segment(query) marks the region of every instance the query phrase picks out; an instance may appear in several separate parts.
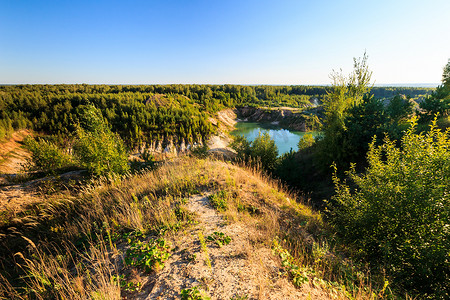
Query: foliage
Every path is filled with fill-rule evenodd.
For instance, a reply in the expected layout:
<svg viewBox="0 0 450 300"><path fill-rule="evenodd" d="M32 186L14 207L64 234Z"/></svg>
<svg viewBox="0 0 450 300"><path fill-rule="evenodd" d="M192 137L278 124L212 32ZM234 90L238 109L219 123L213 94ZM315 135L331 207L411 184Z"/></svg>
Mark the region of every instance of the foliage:
<svg viewBox="0 0 450 300"><path fill-rule="evenodd" d="M31 152L31 157L25 167L29 171L42 171L48 174L55 174L57 170L73 166L73 162L71 156L65 151L56 146L55 144L44 139L38 139L36 140L30 137L25 139L25 148Z"/></svg>
<svg viewBox="0 0 450 300"><path fill-rule="evenodd" d="M258 135L253 142L249 142L245 137L236 137L232 144L230 145L237 153L237 158L255 165L256 164L260 164L265 169L269 171L273 171L276 167L278 154L278 149L274 140L270 136L268 132L262 133L260 131Z"/></svg>
<svg viewBox="0 0 450 300"><path fill-rule="evenodd" d="M157 271L164 268L164 263L170 256L170 244L162 238L155 239L151 239L147 242L143 242L136 238L133 238L128 240L130 246L127 250L125 256L125 262L127 265L140 267L146 272Z"/></svg>
<svg viewBox="0 0 450 300"><path fill-rule="evenodd" d="M341 142L346 129L345 121L350 109L360 105L364 100L364 96L370 92L370 83L372 72L368 70L367 61L368 57L365 52L363 57L359 59L354 58L354 69L352 73L346 76L340 72L333 71L330 76L333 81L332 90L325 96L323 105L325 112L325 120L323 130L324 134L322 139L318 141L319 150L317 154L319 160L326 171L333 162L345 162L346 149L343 148Z"/></svg>
<svg viewBox="0 0 450 300"><path fill-rule="evenodd" d="M228 194L226 191L222 190L223 191L218 191L218 192L209 196L208 197L209 200L212 206L216 209L220 211L224 211L227 210L228 206L227 199L228 201Z"/></svg>
<svg viewBox="0 0 450 300"><path fill-rule="evenodd" d="M433 118L437 113L441 116L448 116L450 112L450 86L440 85L436 89L432 94L419 104L420 108L424 111L421 115L421 122L426 122Z"/></svg>
<svg viewBox="0 0 450 300"><path fill-rule="evenodd" d="M228 245L231 241L231 237L230 237L226 235L222 232L218 232L216 231L212 234L206 237L206 240L216 243L219 247L222 247L224 245Z"/></svg>
<svg viewBox="0 0 450 300"><path fill-rule="evenodd" d="M208 156L208 152L209 148L207 144L205 143L202 145L200 145L192 148L194 149L191 150L191 154L196 157L199 158L205 158Z"/></svg>
<svg viewBox="0 0 450 300"><path fill-rule="evenodd" d="M239 161L244 161L249 157L251 152L250 148L251 144L244 136L236 136L233 141L230 145L231 148L235 150L237 154L236 159Z"/></svg>
<svg viewBox="0 0 450 300"><path fill-rule="evenodd" d="M399 95L397 95L391 99L388 104L386 108L386 110L390 119L390 122L395 124L408 119L412 115L413 111L413 105L409 98L405 96Z"/></svg>
<svg viewBox="0 0 450 300"><path fill-rule="evenodd" d="M301 287L305 283L309 282L309 277L315 275L315 272L307 267L300 267L293 256L289 252L289 251L283 248L277 240L274 239L272 249L274 253L280 256L282 262L282 266L286 268L291 277L292 281L297 287Z"/></svg>
<svg viewBox="0 0 450 300"><path fill-rule="evenodd" d="M299 141L298 144L298 148L300 151L309 148L314 144L315 140L313 136L314 135L307 133L309 134L305 134Z"/></svg>
<svg viewBox="0 0 450 300"><path fill-rule="evenodd" d="M414 121L401 141L401 148L396 147L395 143L387 138L381 146L375 146L375 140L371 143L367 156L369 166L365 174L359 176L353 167L348 174L355 186L354 190L334 176L336 195L329 207L331 223L343 239L351 245L359 253L373 264L383 266L393 278L395 283L423 297L441 297L445 298L449 296L449 269L450 233L448 229L450 222L450 148L450 131L442 132L436 128L436 121L434 121L428 133L414 134L416 122Z"/></svg>
<svg viewBox="0 0 450 300"><path fill-rule="evenodd" d="M112 131L119 134L129 148L156 141L164 141L170 137L179 142L191 143L203 141L217 129L208 122L208 115L227 107L246 106L257 106L311 108L311 103L320 104L331 88L324 86L249 86L227 85L82 85L32 85L0 86L0 138L13 130L25 128L64 138L69 134L74 133L79 122L79 113L83 106L92 104L102 111ZM376 98L388 98L400 93L416 97L422 97L430 93L433 89L414 88L375 87L373 90Z"/></svg>
<svg viewBox="0 0 450 300"><path fill-rule="evenodd" d="M210 297L206 295L204 291L200 291L197 286L194 287L181 290L180 296L181 298L181 300L208 300L212 299Z"/></svg>
<svg viewBox="0 0 450 300"><path fill-rule="evenodd" d="M77 139L74 145L74 155L83 167L87 168L89 172L97 176L112 173L123 174L129 169L126 149L122 141L118 135L111 132L99 110L92 106L88 106L83 112L81 124L76 131Z"/></svg>
<svg viewBox="0 0 450 300"><path fill-rule="evenodd" d="M443 85L449 87L450 87L450 59L449 59L446 65L443 70L442 81Z"/></svg>
<svg viewBox="0 0 450 300"><path fill-rule="evenodd" d="M127 281L124 274L120 275L113 275L111 279L112 279L112 281L118 284L122 290L129 292L133 292L138 291L142 288L142 286L141 282L135 282L137 283Z"/></svg>
<svg viewBox="0 0 450 300"><path fill-rule="evenodd" d="M448 116L450 113L450 58L449 61L445 67L443 72L442 79L442 85L438 86L434 92L429 96L425 98L425 100L420 103L420 107L422 110L421 118L421 122L426 122L430 120L437 114L441 116Z"/></svg>
<svg viewBox="0 0 450 300"><path fill-rule="evenodd" d="M260 131L258 135L255 139L251 144L250 151L252 157L259 159L263 167L269 171L275 169L278 153L278 149L274 140L270 136L268 132L261 133Z"/></svg>

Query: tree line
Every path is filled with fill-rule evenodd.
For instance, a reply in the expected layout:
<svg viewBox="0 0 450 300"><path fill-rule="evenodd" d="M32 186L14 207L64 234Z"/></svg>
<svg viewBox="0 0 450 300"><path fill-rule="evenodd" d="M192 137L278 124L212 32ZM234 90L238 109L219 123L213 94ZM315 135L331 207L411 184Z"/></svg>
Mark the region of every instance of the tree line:
<svg viewBox="0 0 450 300"><path fill-rule="evenodd" d="M222 109L239 106L263 106L274 107L285 106L308 109L313 103L320 104L331 88L326 86L253 86L231 85L98 85L77 84L75 85L26 85L0 86L0 139L15 129L27 128L57 137L61 140L73 133L81 112L85 106L92 105L99 108L113 132L119 133L129 148L145 142L163 139L169 135L188 141L200 141L213 133L214 129L208 121L208 116ZM432 89L418 88L402 88L402 92L408 92L411 97L419 97L431 93ZM394 96L398 91L394 88L376 88L385 97Z"/></svg>

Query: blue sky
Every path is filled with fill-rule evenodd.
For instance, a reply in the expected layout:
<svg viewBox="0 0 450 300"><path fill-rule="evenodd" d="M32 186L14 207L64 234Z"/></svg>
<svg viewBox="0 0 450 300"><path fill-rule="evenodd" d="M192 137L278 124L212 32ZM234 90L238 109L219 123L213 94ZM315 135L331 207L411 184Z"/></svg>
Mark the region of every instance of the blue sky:
<svg viewBox="0 0 450 300"><path fill-rule="evenodd" d="M81 1L42 1L0 0L0 83L87 83L128 84L202 83L221 84L330 84L329 74L332 70L342 68L345 73L351 72L353 57L360 57L367 50L374 81L378 84L407 83L440 83L442 70L450 56L450 0L406 1L400 0L294 1L227 1L223 0L187 1L105 1L99 0Z"/></svg>

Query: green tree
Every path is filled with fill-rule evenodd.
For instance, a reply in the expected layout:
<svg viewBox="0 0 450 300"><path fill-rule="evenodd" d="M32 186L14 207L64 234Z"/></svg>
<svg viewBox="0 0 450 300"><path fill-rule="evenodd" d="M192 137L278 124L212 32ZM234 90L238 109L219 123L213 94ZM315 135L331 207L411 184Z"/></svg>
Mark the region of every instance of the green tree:
<svg viewBox="0 0 450 300"><path fill-rule="evenodd" d="M83 167L87 168L89 172L97 176L113 173L123 174L129 169L127 155L123 142L117 134L115 134L110 130L98 109L91 105L86 107L83 111L80 124L76 130L77 139L74 145L74 155Z"/></svg>
<svg viewBox="0 0 450 300"><path fill-rule="evenodd" d="M386 109L390 119L391 123L396 124L400 123L400 122L408 119L412 115L413 111L413 105L411 101L410 103L410 98L401 95L397 95L391 99L388 104Z"/></svg>
<svg viewBox="0 0 450 300"><path fill-rule="evenodd" d="M323 101L323 105L325 112L325 118L323 130L323 137L318 143L317 159L320 161L319 165L322 165L323 171L328 170L329 166L334 162L341 166L346 164L346 153L342 143L344 134L346 130L345 120L348 115L348 111L353 107L360 105L363 100L365 94L370 93L370 83L372 72L368 69L367 62L368 57L365 52L363 57L359 59L354 58L354 68L352 73L348 76L343 75L342 72L337 72L333 71L329 77L333 80L332 89L327 94Z"/></svg>
<svg viewBox="0 0 450 300"><path fill-rule="evenodd" d="M442 85L438 86L434 92L428 97L423 101L419 105L423 112L421 116L421 122L427 122L431 119L437 114L441 116L448 116L450 113L450 58L449 61L444 68L442 79Z"/></svg>
<svg viewBox="0 0 450 300"><path fill-rule="evenodd" d="M245 137L241 136L235 137L235 139L230 146L235 150L237 154L236 158L240 161L250 162L248 163L255 164L260 163L263 168L269 171L273 171L277 163L278 149L274 140L270 136L268 132L262 133L260 131L258 135L253 142L249 142Z"/></svg>
<svg viewBox="0 0 450 300"><path fill-rule="evenodd" d="M250 149L251 156L260 160L263 167L270 171L274 170L277 160L278 153L278 149L274 140L270 136L268 132L261 133L260 131L258 135L255 139L251 144Z"/></svg>
<svg viewBox="0 0 450 300"><path fill-rule="evenodd" d="M449 88L450 88L450 60L449 58L448 62L444 68L443 72L442 81L443 85Z"/></svg>
<svg viewBox="0 0 450 300"><path fill-rule="evenodd" d="M314 144L315 140L313 136L314 135L307 133L309 134L306 134L299 140L298 145L298 149L300 150L304 150L310 147Z"/></svg>
<svg viewBox="0 0 450 300"><path fill-rule="evenodd" d="M375 266L385 268L396 284L424 298L448 298L450 294L450 262L449 258L450 248L450 153L450 130L443 132L436 128L436 119L432 125L430 131L418 134L414 133L416 124L415 119L410 128L402 138L400 148L396 147L396 143L386 138L382 145L375 147L375 140L371 143L367 156L369 166L364 174L358 174L353 166L348 174L354 188L334 176L335 190L336 194L328 208L330 215L330 221L339 235L358 253L367 259Z"/></svg>

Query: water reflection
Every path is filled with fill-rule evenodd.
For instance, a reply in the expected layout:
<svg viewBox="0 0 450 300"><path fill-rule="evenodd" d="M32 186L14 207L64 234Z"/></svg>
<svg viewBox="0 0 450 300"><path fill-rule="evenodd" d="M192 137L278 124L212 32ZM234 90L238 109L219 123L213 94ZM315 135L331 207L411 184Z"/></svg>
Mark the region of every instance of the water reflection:
<svg viewBox="0 0 450 300"><path fill-rule="evenodd" d="M263 132L268 132L271 137L275 142L278 148L279 155L289 152L292 148L293 152L298 150L298 143L301 138L308 133L297 131L292 131L284 129L272 124L267 124L248 122L238 122L236 125L236 130L232 131L231 134L237 136L242 136L246 137L249 141L253 141L258 135L260 130L263 134ZM316 136L319 132L308 132Z"/></svg>

